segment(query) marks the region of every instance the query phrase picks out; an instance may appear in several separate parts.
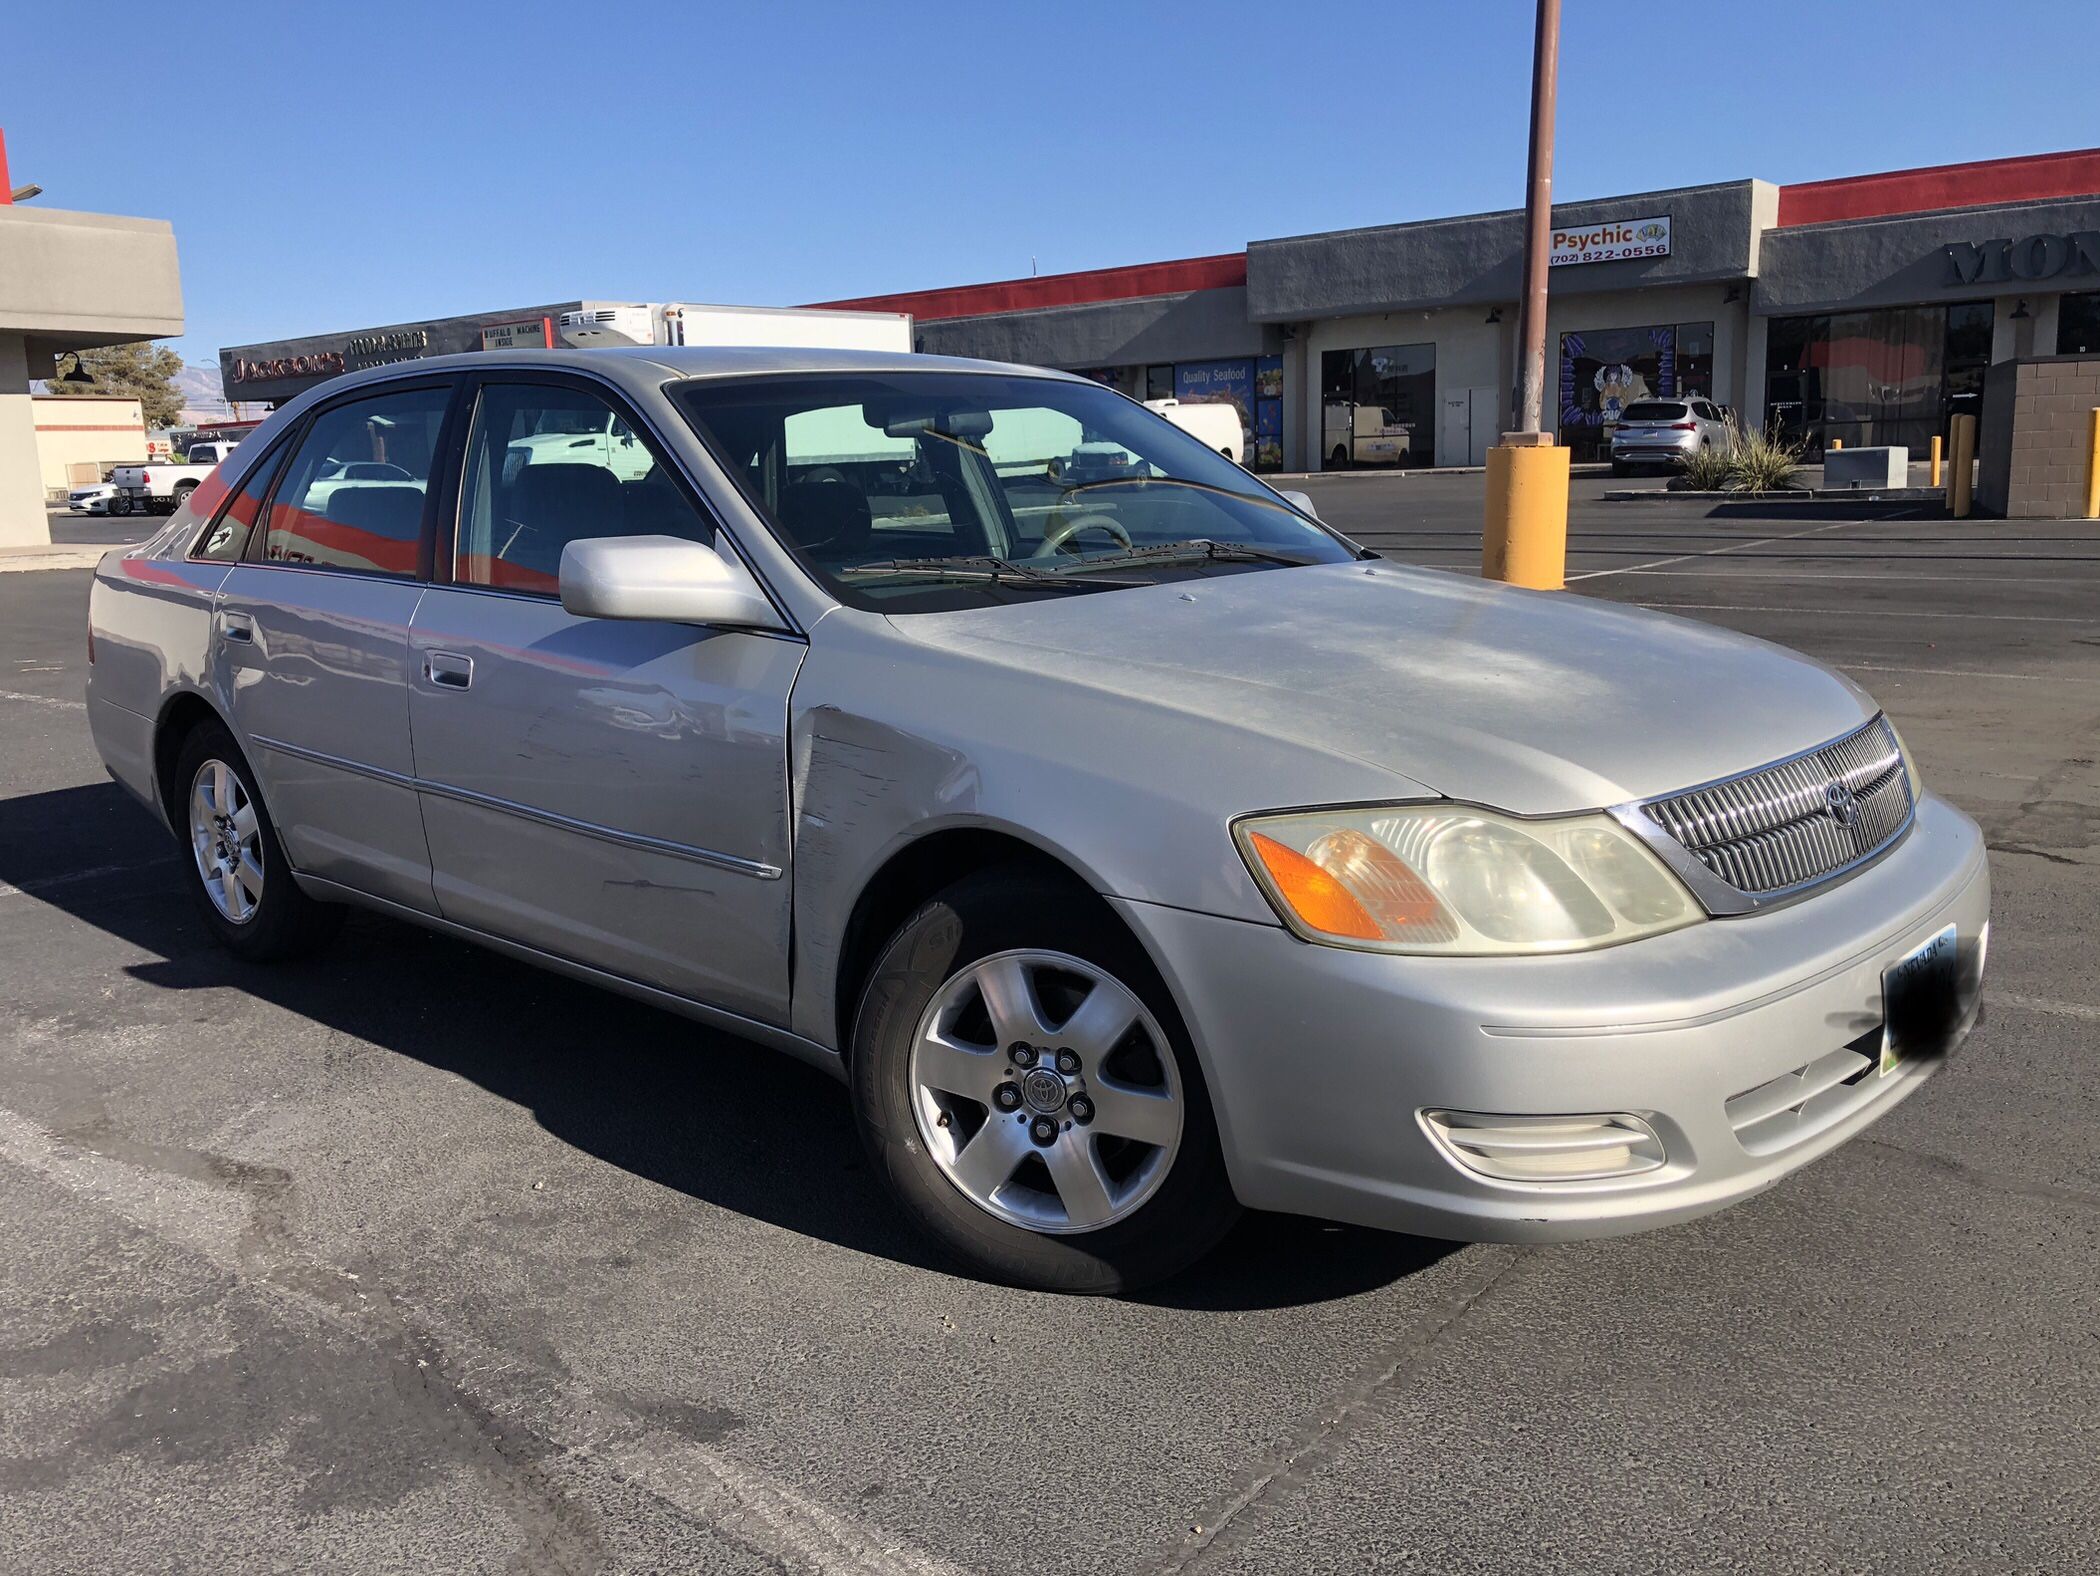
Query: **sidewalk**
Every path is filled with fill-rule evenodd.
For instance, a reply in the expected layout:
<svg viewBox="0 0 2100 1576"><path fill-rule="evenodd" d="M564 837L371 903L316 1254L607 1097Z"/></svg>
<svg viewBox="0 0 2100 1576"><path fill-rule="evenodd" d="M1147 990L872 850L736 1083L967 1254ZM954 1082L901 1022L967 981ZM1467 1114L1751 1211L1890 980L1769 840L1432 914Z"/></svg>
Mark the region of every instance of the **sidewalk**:
<svg viewBox="0 0 2100 1576"><path fill-rule="evenodd" d="M91 568L113 547L127 544L105 542L101 543L55 543L44 545L0 547L0 573Z"/></svg>

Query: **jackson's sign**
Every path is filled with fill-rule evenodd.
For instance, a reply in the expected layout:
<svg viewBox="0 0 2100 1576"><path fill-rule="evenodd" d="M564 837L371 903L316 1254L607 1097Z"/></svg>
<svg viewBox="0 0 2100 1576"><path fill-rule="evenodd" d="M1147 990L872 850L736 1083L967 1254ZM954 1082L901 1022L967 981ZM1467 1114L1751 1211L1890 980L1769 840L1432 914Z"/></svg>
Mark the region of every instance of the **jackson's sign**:
<svg viewBox="0 0 2100 1576"><path fill-rule="evenodd" d="M2013 281L2037 281L2063 275L2089 275L2100 271L2100 230L2063 234L2036 234L2017 239L1995 239L1979 243L1959 242L1943 248L1948 263L1945 284L1965 286Z"/></svg>
<svg viewBox="0 0 2100 1576"><path fill-rule="evenodd" d="M1549 266L1554 266L1669 255L1671 217L1663 215L1607 223L1576 229L1555 229L1551 237Z"/></svg>

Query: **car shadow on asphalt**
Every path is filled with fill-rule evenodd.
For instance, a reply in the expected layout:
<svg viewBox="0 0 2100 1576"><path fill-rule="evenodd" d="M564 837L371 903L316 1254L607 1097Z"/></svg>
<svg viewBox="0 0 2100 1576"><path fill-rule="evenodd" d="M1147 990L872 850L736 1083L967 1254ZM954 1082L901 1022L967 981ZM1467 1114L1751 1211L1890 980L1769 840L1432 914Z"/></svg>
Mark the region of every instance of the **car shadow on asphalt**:
<svg viewBox="0 0 2100 1576"><path fill-rule="evenodd" d="M168 992L235 988L379 1050L442 1068L530 1111L547 1132L583 1152L665 1188L856 1251L935 1271L949 1268L893 1211L864 1158L844 1088L821 1072L754 1043L403 922L358 912L316 958L275 966L250 965L220 950L197 915L170 835L112 782L0 799L0 881L151 956L125 968L130 977ZM1324 1302L1387 1285L1435 1262L1452 1245L1285 1216L1249 1215L1218 1253L1138 1299L1159 1306L1207 1310L1249 1310Z"/></svg>

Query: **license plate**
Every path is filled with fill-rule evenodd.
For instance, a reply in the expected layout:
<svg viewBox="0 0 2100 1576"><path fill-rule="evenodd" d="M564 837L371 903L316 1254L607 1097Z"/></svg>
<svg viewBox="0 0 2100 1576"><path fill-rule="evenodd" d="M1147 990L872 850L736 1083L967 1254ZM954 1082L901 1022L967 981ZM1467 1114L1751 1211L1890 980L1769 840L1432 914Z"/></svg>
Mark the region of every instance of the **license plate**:
<svg viewBox="0 0 2100 1576"><path fill-rule="evenodd" d="M1884 1029L1879 1071L1884 1077L1902 1061L1943 1053L1949 1046L1958 1017L1957 929L1950 924L1883 971Z"/></svg>

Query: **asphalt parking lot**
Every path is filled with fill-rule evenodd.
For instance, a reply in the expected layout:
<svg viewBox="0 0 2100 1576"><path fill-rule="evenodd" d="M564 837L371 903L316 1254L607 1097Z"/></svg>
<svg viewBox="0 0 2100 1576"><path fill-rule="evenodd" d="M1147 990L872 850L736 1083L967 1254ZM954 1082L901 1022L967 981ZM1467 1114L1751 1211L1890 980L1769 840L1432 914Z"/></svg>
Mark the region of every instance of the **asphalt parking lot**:
<svg viewBox="0 0 2100 1576"><path fill-rule="evenodd" d="M85 571L0 574L0 1428L0 1565L25 1571L356 1570L1047 1572L2093 1570L2100 1562L2100 907L2100 526L1723 510L1696 503L1608 504L1584 477L1572 508L1571 590L1676 611L1805 649L1867 685L1897 720L1931 783L1981 819L1994 849L1995 923L1984 1022L1951 1068L1867 1135L1731 1212L1645 1237L1548 1248L1459 1247L1281 1218L1251 1218L1210 1263L1134 1302L1063 1300L981 1285L937 1268L873 1189L837 1085L765 1051L418 930L359 916L321 959L269 971L230 961L191 916L170 839L104 777L83 721ZM1472 572L1478 568L1478 477L1338 478L1306 484L1329 519L1394 557Z"/></svg>

